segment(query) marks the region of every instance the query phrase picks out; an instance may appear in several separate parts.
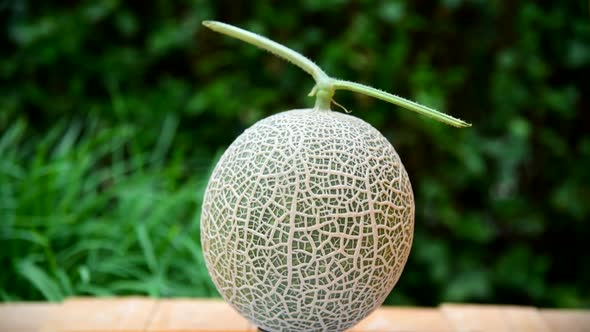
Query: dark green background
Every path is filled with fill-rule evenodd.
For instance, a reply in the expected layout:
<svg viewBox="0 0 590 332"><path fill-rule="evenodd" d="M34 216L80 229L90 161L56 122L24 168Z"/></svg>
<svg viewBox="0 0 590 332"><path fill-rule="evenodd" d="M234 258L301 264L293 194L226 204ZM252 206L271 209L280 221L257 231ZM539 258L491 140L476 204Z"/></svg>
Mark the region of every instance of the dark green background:
<svg viewBox="0 0 590 332"><path fill-rule="evenodd" d="M218 296L203 265L198 230L199 209L208 174L219 154L250 124L275 112L314 105L307 95L314 83L304 72L260 50L204 29L199 22L215 18L267 35L307 55L333 76L361 82L407 97L472 122L472 129L455 129L385 103L348 92L337 92L336 100L379 129L396 147L412 180L416 201L415 243L405 272L386 303L435 305L446 300L579 307L590 307L590 114L590 14L587 1L443 1L298 1L123 1L0 1L0 21L3 29L0 65L0 238L0 300L58 300L71 295L147 294L153 296Z"/></svg>

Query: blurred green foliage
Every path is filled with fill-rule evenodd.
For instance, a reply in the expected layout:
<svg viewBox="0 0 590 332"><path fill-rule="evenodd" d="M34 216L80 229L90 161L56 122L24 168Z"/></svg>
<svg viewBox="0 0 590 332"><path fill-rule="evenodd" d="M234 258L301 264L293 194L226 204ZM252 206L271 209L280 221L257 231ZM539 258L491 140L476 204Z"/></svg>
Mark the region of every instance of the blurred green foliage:
<svg viewBox="0 0 590 332"><path fill-rule="evenodd" d="M71 295L147 294L153 296L217 296L200 254L198 219L202 193L216 156L247 127L263 117L284 110L313 105L306 95L314 83L304 72L253 47L203 29L199 23L205 19L222 20L272 37L316 60L330 75L366 83L405 96L473 123L473 128L458 130L366 97L343 92L336 93L336 100L383 132L396 147L411 177L416 198L416 238L408 266L387 303L434 305L447 300L580 307L590 307L590 270L587 241L590 234L590 23L588 4L581 1L548 2L456 0L424 1L304 1L300 2L236 1L14 1L0 3L3 31L0 61L0 252L0 299L5 300L61 299Z"/></svg>

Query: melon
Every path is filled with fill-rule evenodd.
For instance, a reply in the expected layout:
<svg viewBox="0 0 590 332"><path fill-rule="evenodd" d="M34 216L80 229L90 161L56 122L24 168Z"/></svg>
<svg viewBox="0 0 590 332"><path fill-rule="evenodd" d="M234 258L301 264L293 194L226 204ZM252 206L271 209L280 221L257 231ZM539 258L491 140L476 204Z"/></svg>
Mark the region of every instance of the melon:
<svg viewBox="0 0 590 332"><path fill-rule="evenodd" d="M468 125L459 120L404 99L361 84L332 79L307 59L279 44L241 29L218 22L205 22L208 27L259 46L287 59L306 70L316 78L316 85L310 94L316 98L316 107L280 112L261 120L243 132L225 151L211 174L204 197L201 219L201 242L208 271L221 296L242 315L262 329L269 331L342 331L354 325L381 305L400 277L412 244L414 224L414 199L409 177L395 149L383 135L368 123L354 116L330 110L335 89L346 89L371 95L397 104L456 126Z"/></svg>

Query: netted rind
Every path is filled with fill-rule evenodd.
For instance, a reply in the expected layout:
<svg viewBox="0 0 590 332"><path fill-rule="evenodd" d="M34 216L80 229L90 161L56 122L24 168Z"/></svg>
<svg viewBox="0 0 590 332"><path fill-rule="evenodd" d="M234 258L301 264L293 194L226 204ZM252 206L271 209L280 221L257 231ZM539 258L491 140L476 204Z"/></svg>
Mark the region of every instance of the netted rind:
<svg viewBox="0 0 590 332"><path fill-rule="evenodd" d="M378 131L361 119L337 112L304 109L283 112L259 121L235 140L220 159L209 181L203 205L201 220L201 240L208 269L217 288L226 301L261 328L271 331L341 331L354 325L382 303L397 281L409 254L413 236L414 212L413 194L408 176L394 148Z"/></svg>

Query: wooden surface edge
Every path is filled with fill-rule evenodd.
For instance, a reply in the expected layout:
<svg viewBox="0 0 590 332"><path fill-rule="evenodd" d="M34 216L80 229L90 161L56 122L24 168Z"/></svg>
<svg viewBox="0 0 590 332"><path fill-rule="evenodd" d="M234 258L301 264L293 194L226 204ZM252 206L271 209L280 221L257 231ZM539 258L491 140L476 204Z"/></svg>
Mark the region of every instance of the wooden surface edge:
<svg viewBox="0 0 590 332"><path fill-rule="evenodd" d="M189 298L157 299L133 296L129 297L97 298L83 297L70 298L61 303L22 302L18 303L0 303L0 331L23 332L104 332L108 331L131 332L139 331L160 332L253 332L257 329L221 299L203 299ZM420 307L405 307L383 306L372 313L365 319L348 332L430 332L476 331L481 332L491 331L554 332L560 331L577 332L590 332L590 310L572 309L549 309L526 306L448 303L444 303L437 307L430 308Z"/></svg>

